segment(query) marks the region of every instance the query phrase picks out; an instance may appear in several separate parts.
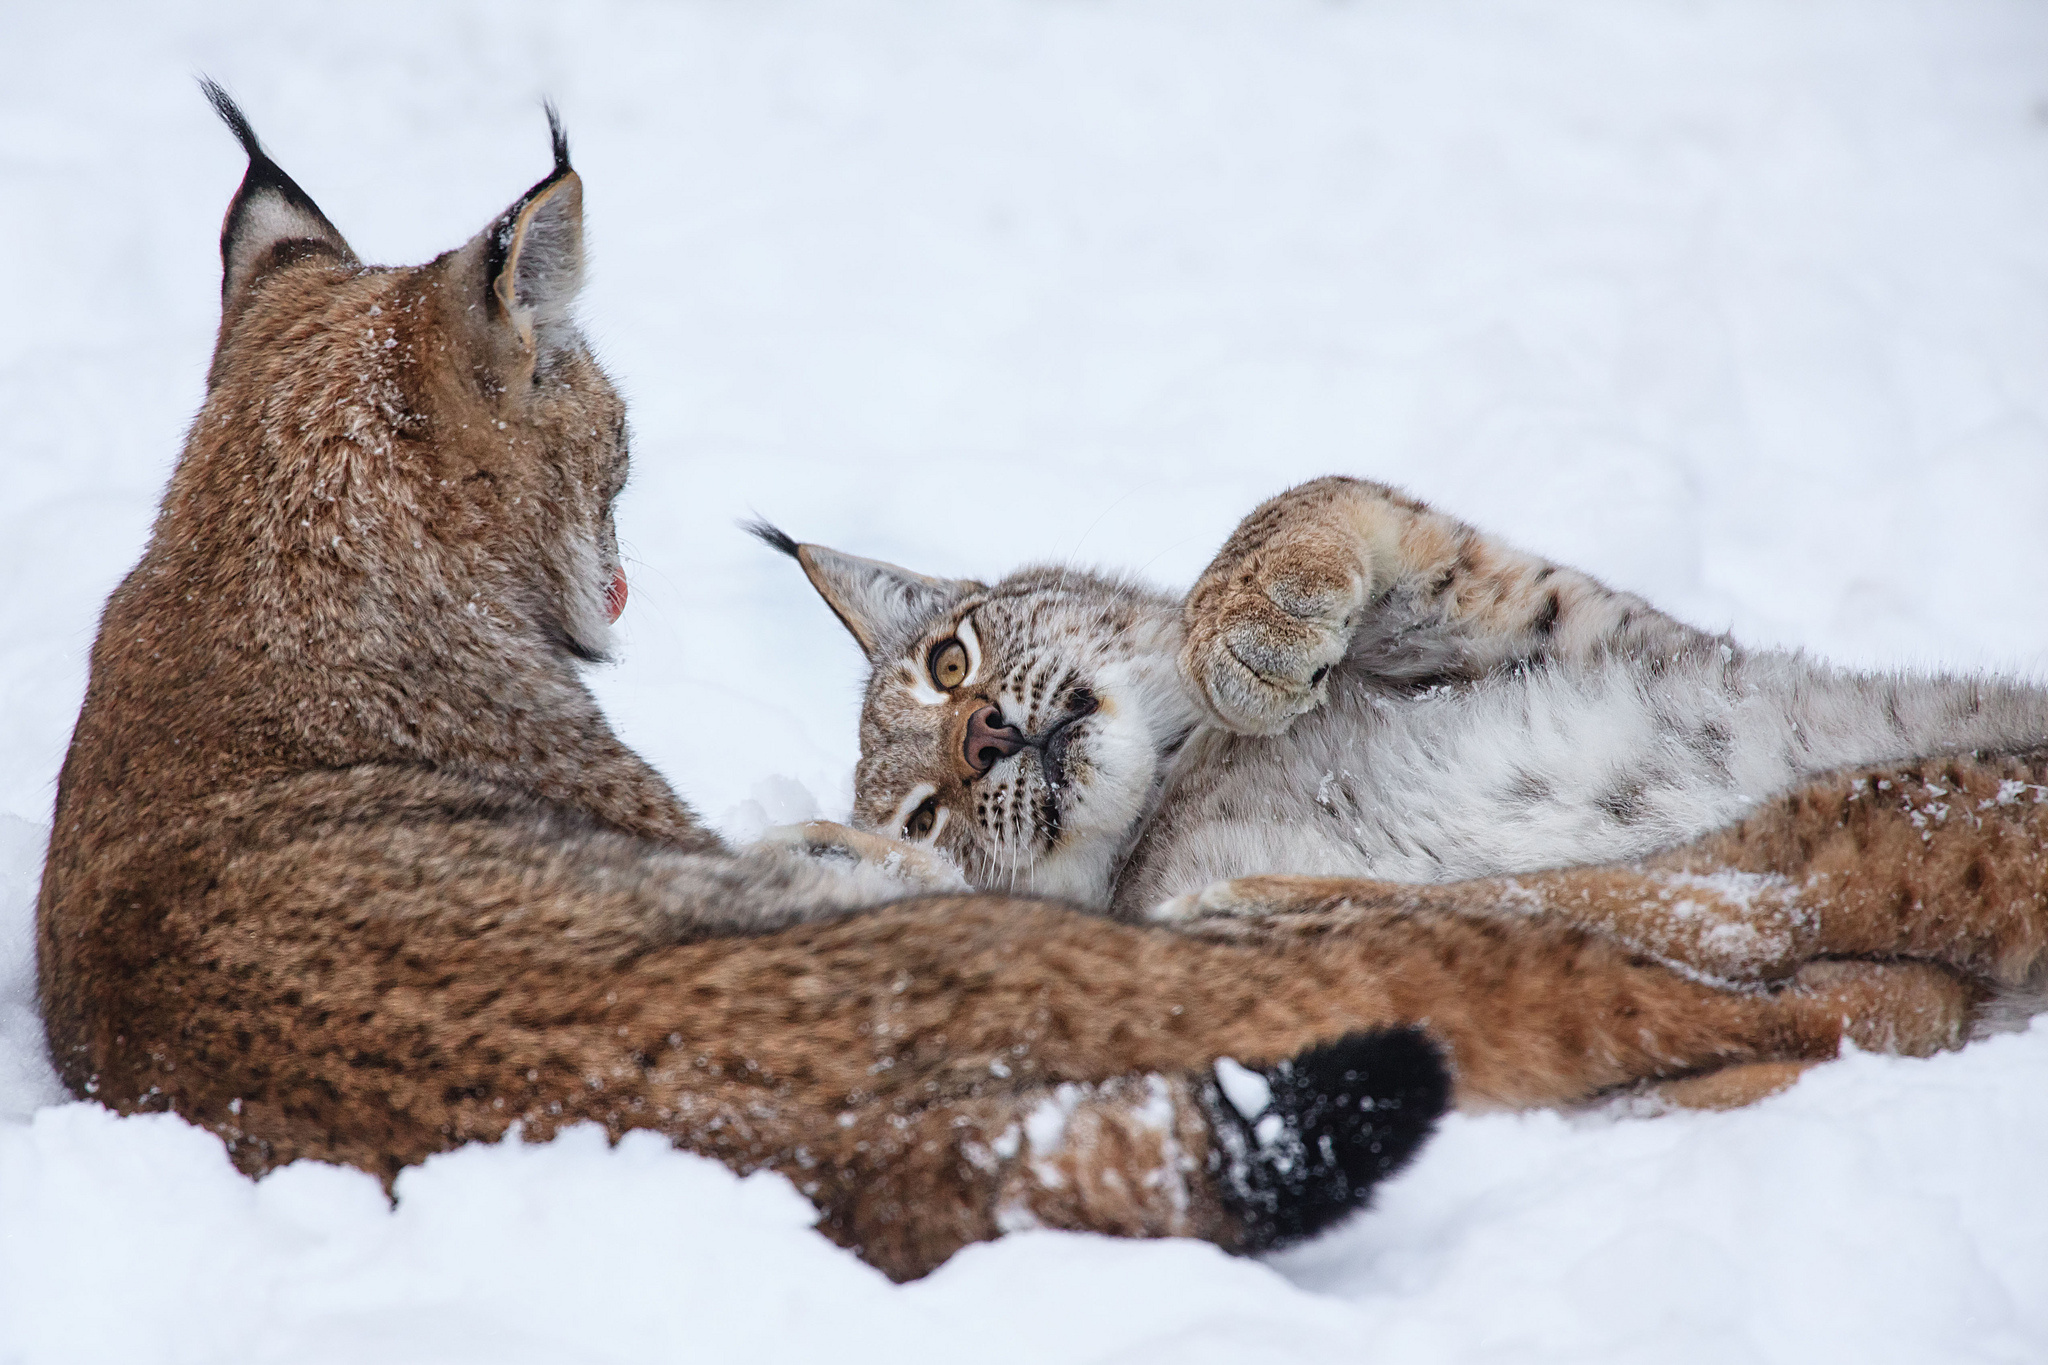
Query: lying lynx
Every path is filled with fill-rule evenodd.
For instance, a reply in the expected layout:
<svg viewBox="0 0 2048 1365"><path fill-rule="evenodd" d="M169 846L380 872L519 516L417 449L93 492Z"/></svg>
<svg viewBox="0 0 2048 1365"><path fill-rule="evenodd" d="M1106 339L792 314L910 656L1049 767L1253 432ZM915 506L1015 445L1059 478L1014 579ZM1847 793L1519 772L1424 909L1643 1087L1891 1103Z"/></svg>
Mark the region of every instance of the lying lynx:
<svg viewBox="0 0 2048 1365"><path fill-rule="evenodd" d="M797 560L870 659L853 817L857 826L945 853L976 886L1057 896L1129 920L1185 921L1241 912L1543 911L1684 967L1730 981L1781 979L1819 955L1926 957L2008 988L2033 976L2047 939L2048 750L1990 759L1928 757L1972 751L2011 753L2048 745L2048 692L1994 680L1855 674L1701 632L1583 575L1516 551L1381 485L1333 477L1301 486L1252 512L1183 602L1126 581L1060 568L1027 569L995 584L936 579L754 529Z"/></svg>

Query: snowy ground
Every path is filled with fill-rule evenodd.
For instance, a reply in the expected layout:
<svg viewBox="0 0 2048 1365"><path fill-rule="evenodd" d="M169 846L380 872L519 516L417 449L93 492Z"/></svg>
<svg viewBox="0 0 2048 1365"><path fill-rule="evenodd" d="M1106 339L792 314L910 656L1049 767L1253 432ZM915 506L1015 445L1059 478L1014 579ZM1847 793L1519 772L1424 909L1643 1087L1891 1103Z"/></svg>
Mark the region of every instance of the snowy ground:
<svg viewBox="0 0 2048 1365"><path fill-rule="evenodd" d="M218 301L214 234L242 163L189 81L204 70L239 93L274 151L370 260L418 261L467 237L546 168L538 95L561 101L587 183L594 268L584 316L635 407L637 480L620 513L634 575L625 662L595 679L622 732L730 831L845 804L858 658L791 567L730 528L757 511L802 536L949 574L994 573L1029 557L1083 557L1185 583L1250 504L1295 479L1338 470L1381 477L1705 623L1851 660L2048 670L2048 8L1983 0L1628 0L1527 3L1154 0L1150 3L543 4L0 6L0 255L9 271L0 396L0 1362L593 1360L2042 1361L2048 1348L2048 1023L1927 1063L1856 1056L1748 1113L1706 1117L1457 1119L1373 1212L1316 1245L1258 1264L1200 1247L1033 1233L969 1251L923 1283L896 1289L813 1234L796 1195L643 1141L464 1151L406 1175L395 1211L359 1175L299 1166L252 1186L194 1129L63 1102L39 1051L29 922L50 797L100 599L135 556L200 388Z"/></svg>

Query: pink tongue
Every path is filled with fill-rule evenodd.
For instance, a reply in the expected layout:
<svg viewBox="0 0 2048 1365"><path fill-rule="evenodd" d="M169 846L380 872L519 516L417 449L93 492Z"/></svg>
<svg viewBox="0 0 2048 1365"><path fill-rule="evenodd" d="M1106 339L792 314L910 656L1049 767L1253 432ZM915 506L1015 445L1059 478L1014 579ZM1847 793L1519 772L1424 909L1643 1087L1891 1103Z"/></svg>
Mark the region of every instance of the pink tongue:
<svg viewBox="0 0 2048 1365"><path fill-rule="evenodd" d="M606 593L606 602L609 621L615 623L621 615L626 605L628 594L628 584L622 568L614 571L613 579Z"/></svg>

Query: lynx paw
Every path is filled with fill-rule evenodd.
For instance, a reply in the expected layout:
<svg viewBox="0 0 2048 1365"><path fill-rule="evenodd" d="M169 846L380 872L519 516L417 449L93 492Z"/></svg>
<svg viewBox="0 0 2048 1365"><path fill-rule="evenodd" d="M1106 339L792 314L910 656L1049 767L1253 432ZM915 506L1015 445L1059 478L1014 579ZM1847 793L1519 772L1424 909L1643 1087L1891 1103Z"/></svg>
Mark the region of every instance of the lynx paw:
<svg viewBox="0 0 2048 1365"><path fill-rule="evenodd" d="M1183 608L1187 638L1180 657L1184 674L1223 726L1244 734L1276 734L1327 698L1327 673L1343 656L1359 621L1367 587L1355 555L1312 542L1276 546L1248 557L1231 571L1199 582Z"/></svg>
<svg viewBox="0 0 2048 1365"><path fill-rule="evenodd" d="M962 891L970 889L964 877L951 861L928 846L907 843L826 820L772 828L761 837L760 844L783 847L807 857L875 869L914 890L942 892Z"/></svg>
<svg viewBox="0 0 2048 1365"><path fill-rule="evenodd" d="M1793 977L1793 988L1811 1000L1813 1007L1839 1018L1842 1038L1865 1050L1922 1057L1961 1046L1966 1038L1977 994L1961 977L1937 965L1913 962L1820 961L1801 968Z"/></svg>
<svg viewBox="0 0 2048 1365"><path fill-rule="evenodd" d="M1214 882L1200 889L1161 902L1145 912L1147 922L1162 924L1184 924L1207 918L1254 916L1295 908L1293 899L1285 894L1282 878L1254 876Z"/></svg>

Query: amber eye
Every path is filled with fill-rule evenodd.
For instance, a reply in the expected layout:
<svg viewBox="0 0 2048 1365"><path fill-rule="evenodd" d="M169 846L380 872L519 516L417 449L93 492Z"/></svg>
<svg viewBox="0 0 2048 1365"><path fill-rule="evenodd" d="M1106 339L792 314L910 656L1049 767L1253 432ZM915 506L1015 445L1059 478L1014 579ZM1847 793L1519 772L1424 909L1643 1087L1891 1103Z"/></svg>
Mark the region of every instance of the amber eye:
<svg viewBox="0 0 2048 1365"><path fill-rule="evenodd" d="M916 808L905 822L903 832L905 838L918 841L928 836L934 827L936 820L936 797L929 797Z"/></svg>
<svg viewBox="0 0 2048 1365"><path fill-rule="evenodd" d="M967 672L967 656L965 648L958 639L948 639L935 646L928 657L928 669L933 680L938 687L949 690L961 684L965 680Z"/></svg>

